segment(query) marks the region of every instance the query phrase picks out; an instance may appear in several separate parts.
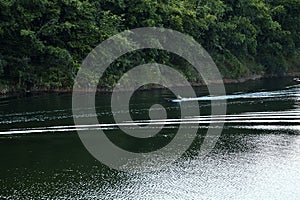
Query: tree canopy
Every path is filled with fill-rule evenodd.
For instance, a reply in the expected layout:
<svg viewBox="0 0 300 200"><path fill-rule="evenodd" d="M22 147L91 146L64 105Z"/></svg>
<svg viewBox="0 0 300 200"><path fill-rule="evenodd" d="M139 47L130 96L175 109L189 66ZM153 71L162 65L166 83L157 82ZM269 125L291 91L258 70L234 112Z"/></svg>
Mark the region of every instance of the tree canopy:
<svg viewBox="0 0 300 200"><path fill-rule="evenodd" d="M117 33L125 30L139 27L152 26L168 28L182 32L190 35L197 41L211 54L224 77L229 78L237 78L254 74L283 74L289 71L297 71L299 66L300 38L300 0L156 0L141 0L137 1L125 0L59 0L55 1L47 0L0 0L0 83L17 88L24 88L29 89L33 87L49 89L58 88L70 88L80 64L90 51L104 40ZM183 61L168 53L154 50L148 51L134 52L117 60L106 73L105 79L99 84L104 87L111 87L124 71L128 70L131 66L154 60L161 63L169 63L182 71L187 78L193 81L197 81L193 72Z"/></svg>

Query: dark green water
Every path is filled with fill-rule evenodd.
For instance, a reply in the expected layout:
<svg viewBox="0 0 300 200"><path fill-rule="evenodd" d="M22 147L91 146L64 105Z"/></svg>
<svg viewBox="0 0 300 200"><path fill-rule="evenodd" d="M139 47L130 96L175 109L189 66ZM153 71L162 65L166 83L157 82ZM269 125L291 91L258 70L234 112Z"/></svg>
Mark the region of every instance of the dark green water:
<svg viewBox="0 0 300 200"><path fill-rule="evenodd" d="M227 85L226 89L229 96L227 104L228 113L222 134L213 150L204 159L198 156L197 151L200 147L203 136L207 129L207 124L200 124L197 137L186 154L173 163L158 171L148 172L135 174L116 171L105 166L91 156L83 146L76 132L72 128L73 122L71 106L72 100L71 95L61 95L51 94L19 98L0 98L0 198L9 199L168 199L297 199L300 195L300 90L300 85L290 79L270 79L240 84ZM168 112L168 118L178 118L180 108L179 104L168 102L163 99L174 97L168 90L138 91L130 102L131 114L134 119L148 119L148 108L153 104L161 103ZM154 138L146 140L130 140L117 126L105 131L108 137L122 148L138 152L149 151L159 148L167 144L173 137L177 130L177 126L168 126L168 128ZM97 116L100 123L113 123L112 115L110 111L110 94L101 94L96 97L97 107ZM201 115L210 115L210 101L199 101ZM196 88L197 96L207 96L205 88ZM161 157L156 159L165 159Z"/></svg>

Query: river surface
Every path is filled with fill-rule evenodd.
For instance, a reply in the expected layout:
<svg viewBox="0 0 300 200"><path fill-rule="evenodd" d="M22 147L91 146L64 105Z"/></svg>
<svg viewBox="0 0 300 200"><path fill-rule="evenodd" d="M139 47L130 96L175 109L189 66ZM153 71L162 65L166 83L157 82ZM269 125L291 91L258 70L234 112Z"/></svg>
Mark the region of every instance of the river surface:
<svg viewBox="0 0 300 200"><path fill-rule="evenodd" d="M72 113L72 96L68 94L47 94L28 97L1 97L0 102L0 199L156 199L300 199L300 85L291 79L272 79L249 82L241 84L232 84L226 85L227 96L217 97L209 97L205 87L195 88L201 116L191 116L193 120L199 122L197 136L187 152L175 162L168 165L160 170L141 173L130 173L114 170L100 163L86 150L78 136L74 125ZM169 120L156 119L156 123L168 125L166 130L150 139L137 140L127 137L114 122L110 108L110 94L99 94L96 98L96 112L100 125L96 127L104 130L107 137L124 149L139 152L146 152L166 146L176 133L177 125L186 121L178 121L180 110L180 104L165 100L175 98L169 90L137 91L130 101L130 112L133 118L141 123L149 122L149 108L154 104L162 104L167 111ZM227 99L227 116L212 116L214 123L225 122L222 134L213 150L205 157L200 157L198 153L203 137L207 130L207 118L210 114L210 105L219 99ZM164 159L163 156L156 159Z"/></svg>

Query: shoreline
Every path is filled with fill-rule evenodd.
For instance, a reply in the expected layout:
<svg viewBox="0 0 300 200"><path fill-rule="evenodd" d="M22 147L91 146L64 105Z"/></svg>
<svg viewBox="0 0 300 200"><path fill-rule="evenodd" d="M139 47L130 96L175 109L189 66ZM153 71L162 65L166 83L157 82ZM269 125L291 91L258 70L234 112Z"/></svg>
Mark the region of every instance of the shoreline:
<svg viewBox="0 0 300 200"><path fill-rule="evenodd" d="M35 94L40 94L55 93L62 94L67 93L71 93L73 92L73 88L55 88L51 89L41 88L34 88L30 90L20 89L9 89L9 85L5 88L0 90L0 97L19 96L29 96ZM277 78L300 77L300 72L291 72L281 75L271 75L267 74L265 75L253 75L234 79L230 78L223 78L223 83L226 84L232 84L245 83L245 82L258 80L265 79ZM98 87L97 92L102 93L111 93L113 89L105 88L99 88ZM141 89L143 90L150 90L161 89L165 87L154 86L156 87L147 87ZM192 87L197 87L206 85L207 84L201 83L191 83ZM220 84L220 82L212 82L209 84ZM81 92L85 92L88 90L82 89ZM126 91L126 88L125 90L121 90L122 93L122 91ZM176 87L181 87L179 86L173 86Z"/></svg>

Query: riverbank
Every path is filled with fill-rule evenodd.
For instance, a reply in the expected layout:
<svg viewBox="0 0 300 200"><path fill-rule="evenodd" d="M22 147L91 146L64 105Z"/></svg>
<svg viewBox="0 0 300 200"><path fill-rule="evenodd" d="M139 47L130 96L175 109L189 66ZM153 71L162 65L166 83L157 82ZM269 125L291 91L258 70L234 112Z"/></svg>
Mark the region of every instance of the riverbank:
<svg viewBox="0 0 300 200"><path fill-rule="evenodd" d="M52 88L38 87L34 87L30 89L12 87L4 84L0 84L0 96L12 96L16 95L17 96L19 95L24 96L33 94L50 93L71 93L74 89L70 87L62 88ZM250 76L233 79L229 78L224 78L223 81L224 84L234 84L243 83L249 81L253 81L261 79L278 78L289 77L293 78L296 77L300 77L300 72L291 72L281 75L272 75L268 74L262 75L250 75ZM97 89L98 92L108 93L112 92L112 88L106 88L102 87ZM149 87L141 88L145 90L157 89L160 87L156 86L147 86ZM201 86L206 85L203 83L192 83L192 86ZM213 82L218 84L220 82Z"/></svg>

